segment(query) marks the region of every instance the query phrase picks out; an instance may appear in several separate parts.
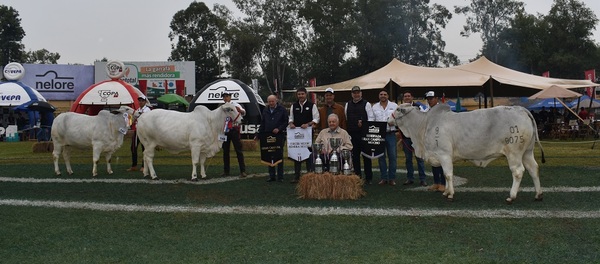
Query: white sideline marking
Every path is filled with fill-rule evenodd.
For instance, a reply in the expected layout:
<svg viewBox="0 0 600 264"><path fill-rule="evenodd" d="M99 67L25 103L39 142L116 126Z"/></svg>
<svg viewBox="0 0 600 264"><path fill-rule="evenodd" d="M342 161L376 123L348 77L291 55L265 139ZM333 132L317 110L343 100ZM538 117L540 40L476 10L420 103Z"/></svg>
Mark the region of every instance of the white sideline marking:
<svg viewBox="0 0 600 264"><path fill-rule="evenodd" d="M388 209L323 207L295 207L273 206L202 206L194 207L190 206L150 205L110 204L104 203L82 202L39 201L8 199L0 199L0 205L15 206L40 207L93 210L102 211L141 212L176 213L201 213L224 214L247 214L270 215L305 215L328 216L332 215L349 216L376 216L399 217L403 216L424 217L433 217L438 216L472 218L509 218L513 219L528 218L600 218L600 211L569 211L547 210L450 210L428 209Z"/></svg>

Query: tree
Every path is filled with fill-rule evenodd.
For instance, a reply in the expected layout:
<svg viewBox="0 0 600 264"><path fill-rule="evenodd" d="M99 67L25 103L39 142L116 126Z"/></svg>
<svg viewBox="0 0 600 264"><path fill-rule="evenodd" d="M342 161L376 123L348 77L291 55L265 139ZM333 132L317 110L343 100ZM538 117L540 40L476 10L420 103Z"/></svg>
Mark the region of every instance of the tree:
<svg viewBox="0 0 600 264"><path fill-rule="evenodd" d="M60 58L60 54L58 53L52 53L45 49L40 49L42 50L32 51L26 52L23 59L21 60L25 63L44 64L57 64L57 62Z"/></svg>
<svg viewBox="0 0 600 264"><path fill-rule="evenodd" d="M516 14L524 12L523 3L513 0L473 0L469 6L455 6L455 13L459 14L463 14L467 16L466 24L461 32L461 36L469 37L471 33L481 33L481 38L483 42L482 54L492 61L497 62L499 58L499 51L501 48L501 43L498 38L502 32L509 28Z"/></svg>
<svg viewBox="0 0 600 264"><path fill-rule="evenodd" d="M20 62L23 57L24 51L24 46L21 42L25 36L25 32L21 26L21 20L18 13L14 8L2 5L0 5L0 65L3 66L11 62Z"/></svg>
<svg viewBox="0 0 600 264"><path fill-rule="evenodd" d="M168 38L173 42L171 54L169 60L180 61L195 61L196 72L196 89L199 89L208 83L217 79L222 72L218 50L224 30L227 25L226 21L213 14L203 2L192 2L189 7L176 13L173 18L170 25L171 31Z"/></svg>

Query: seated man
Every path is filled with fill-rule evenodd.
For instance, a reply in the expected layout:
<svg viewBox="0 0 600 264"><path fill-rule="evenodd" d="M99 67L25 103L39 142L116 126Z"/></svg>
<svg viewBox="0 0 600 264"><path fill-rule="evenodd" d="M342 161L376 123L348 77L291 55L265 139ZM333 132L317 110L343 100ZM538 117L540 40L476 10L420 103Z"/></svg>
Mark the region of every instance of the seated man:
<svg viewBox="0 0 600 264"><path fill-rule="evenodd" d="M341 153L342 150L352 150L353 146L348 132L339 126L339 118L337 114L330 114L327 119L328 124L328 128L321 130L316 139L315 143L319 144L323 144L323 154L327 155L327 158L331 154L333 150L330 144L330 138L340 138L341 142L340 147L336 150Z"/></svg>

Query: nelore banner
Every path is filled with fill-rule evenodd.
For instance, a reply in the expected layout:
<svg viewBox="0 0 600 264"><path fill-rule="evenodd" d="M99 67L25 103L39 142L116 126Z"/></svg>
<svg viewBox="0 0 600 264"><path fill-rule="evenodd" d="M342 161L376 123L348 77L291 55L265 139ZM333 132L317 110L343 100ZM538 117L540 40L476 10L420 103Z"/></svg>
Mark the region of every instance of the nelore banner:
<svg viewBox="0 0 600 264"><path fill-rule="evenodd" d="M186 95L195 94L195 62L191 61L158 61L154 62L123 62L125 66L124 75L121 79L127 83L139 89L150 98L156 98L166 93L175 93L183 96ZM107 62L95 62L95 81L99 82L111 79L107 76L106 69Z"/></svg>
<svg viewBox="0 0 600 264"><path fill-rule="evenodd" d="M25 75L20 81L26 85L36 90L47 100L54 100L71 101L76 99L80 94L94 83L94 66L88 65L70 65L48 64L23 64L25 71Z"/></svg>

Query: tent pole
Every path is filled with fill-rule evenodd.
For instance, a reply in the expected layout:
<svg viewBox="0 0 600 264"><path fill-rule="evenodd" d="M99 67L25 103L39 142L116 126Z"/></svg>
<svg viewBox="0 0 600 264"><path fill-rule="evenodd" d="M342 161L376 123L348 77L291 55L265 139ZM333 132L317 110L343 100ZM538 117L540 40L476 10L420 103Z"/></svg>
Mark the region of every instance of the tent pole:
<svg viewBox="0 0 600 264"><path fill-rule="evenodd" d="M490 77L490 101L491 107L494 107L494 101L493 84L493 80L491 76Z"/></svg>

